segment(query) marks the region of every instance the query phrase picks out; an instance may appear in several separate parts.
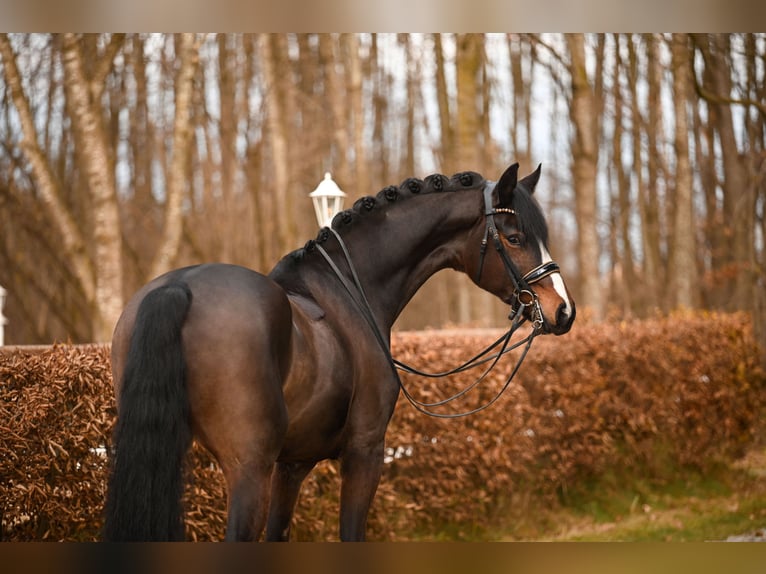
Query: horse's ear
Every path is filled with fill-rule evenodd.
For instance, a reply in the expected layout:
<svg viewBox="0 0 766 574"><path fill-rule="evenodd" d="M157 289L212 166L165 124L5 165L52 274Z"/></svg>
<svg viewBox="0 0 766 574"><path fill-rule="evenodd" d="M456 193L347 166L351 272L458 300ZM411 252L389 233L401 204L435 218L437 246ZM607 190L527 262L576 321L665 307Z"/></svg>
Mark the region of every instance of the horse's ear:
<svg viewBox="0 0 766 574"><path fill-rule="evenodd" d="M515 163L507 168L500 178L494 189L495 196L494 199L495 207L505 207L510 206L512 198L512 194L517 184L517 180L519 164Z"/></svg>
<svg viewBox="0 0 766 574"><path fill-rule="evenodd" d="M541 172L541 164L539 164L535 171L518 182L518 185L524 187L532 195L539 180Z"/></svg>

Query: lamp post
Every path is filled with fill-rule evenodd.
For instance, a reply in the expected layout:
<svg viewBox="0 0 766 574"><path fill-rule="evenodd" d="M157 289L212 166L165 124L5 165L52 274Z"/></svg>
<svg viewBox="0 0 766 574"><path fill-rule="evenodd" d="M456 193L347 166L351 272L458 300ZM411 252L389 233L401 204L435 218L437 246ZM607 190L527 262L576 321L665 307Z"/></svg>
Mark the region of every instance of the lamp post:
<svg viewBox="0 0 766 574"><path fill-rule="evenodd" d="M314 191L309 194L312 200L314 206L316 218L319 226L324 227L330 225L334 216L341 211L346 195L333 180L330 173L326 172L324 178L319 184Z"/></svg>
<svg viewBox="0 0 766 574"><path fill-rule="evenodd" d="M4 346L4 328L7 323L7 320L3 314L3 312L7 291L0 285L0 346Z"/></svg>

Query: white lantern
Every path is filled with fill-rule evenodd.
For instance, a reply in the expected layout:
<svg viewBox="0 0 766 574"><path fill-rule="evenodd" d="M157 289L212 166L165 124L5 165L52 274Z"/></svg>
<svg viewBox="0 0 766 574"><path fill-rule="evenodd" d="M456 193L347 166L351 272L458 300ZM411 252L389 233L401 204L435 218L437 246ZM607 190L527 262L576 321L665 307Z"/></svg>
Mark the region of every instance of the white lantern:
<svg viewBox="0 0 766 574"><path fill-rule="evenodd" d="M6 323L7 325L7 320L3 314L3 310L5 302L7 291L0 285L0 346L4 346L4 327Z"/></svg>
<svg viewBox="0 0 766 574"><path fill-rule="evenodd" d="M320 227L330 226L333 217L342 210L344 201L346 195L332 179L331 175L328 171L315 190L308 195L312 200L314 206L317 222Z"/></svg>

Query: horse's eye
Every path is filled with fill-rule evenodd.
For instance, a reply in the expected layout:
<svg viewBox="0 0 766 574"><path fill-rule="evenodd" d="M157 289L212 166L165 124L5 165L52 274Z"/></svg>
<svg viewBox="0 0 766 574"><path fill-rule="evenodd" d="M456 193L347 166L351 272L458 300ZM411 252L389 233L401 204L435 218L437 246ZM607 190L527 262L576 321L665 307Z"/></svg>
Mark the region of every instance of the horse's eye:
<svg viewBox="0 0 766 574"><path fill-rule="evenodd" d="M515 233L507 236L507 239L511 246L521 246L522 244L522 239L520 235L521 234Z"/></svg>

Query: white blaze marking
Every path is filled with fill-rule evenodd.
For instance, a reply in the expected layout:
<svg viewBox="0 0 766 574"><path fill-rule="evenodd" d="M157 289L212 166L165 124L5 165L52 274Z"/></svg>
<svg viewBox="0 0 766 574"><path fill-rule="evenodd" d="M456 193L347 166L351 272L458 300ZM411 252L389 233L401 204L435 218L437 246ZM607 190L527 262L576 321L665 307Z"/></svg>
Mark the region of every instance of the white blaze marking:
<svg viewBox="0 0 766 574"><path fill-rule="evenodd" d="M565 310L568 317L571 313L571 305L563 279L558 271L550 275L555 290L565 303ZM552 258L542 242L541 240L539 243L541 254L542 264L544 264L552 261Z"/></svg>

